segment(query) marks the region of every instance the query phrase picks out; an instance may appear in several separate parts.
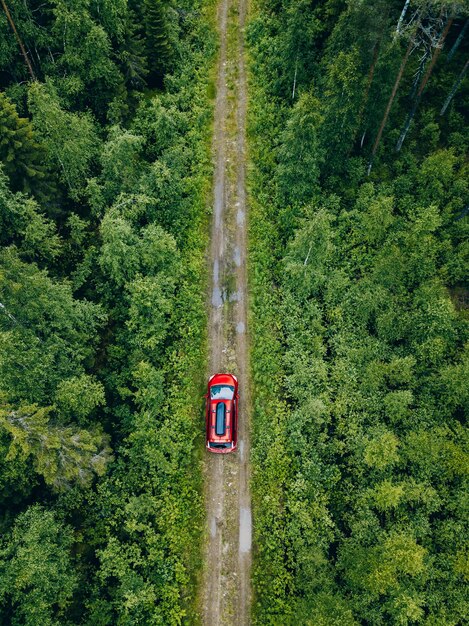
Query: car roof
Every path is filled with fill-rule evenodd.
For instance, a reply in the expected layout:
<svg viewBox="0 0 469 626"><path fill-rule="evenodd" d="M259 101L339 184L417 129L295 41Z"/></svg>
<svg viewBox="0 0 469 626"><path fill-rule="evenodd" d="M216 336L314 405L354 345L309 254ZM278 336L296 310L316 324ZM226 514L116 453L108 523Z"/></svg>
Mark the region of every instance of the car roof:
<svg viewBox="0 0 469 626"><path fill-rule="evenodd" d="M232 400L222 399L210 402L209 425L209 440L215 442L228 442L233 441L234 434L233 430L234 418L234 404Z"/></svg>

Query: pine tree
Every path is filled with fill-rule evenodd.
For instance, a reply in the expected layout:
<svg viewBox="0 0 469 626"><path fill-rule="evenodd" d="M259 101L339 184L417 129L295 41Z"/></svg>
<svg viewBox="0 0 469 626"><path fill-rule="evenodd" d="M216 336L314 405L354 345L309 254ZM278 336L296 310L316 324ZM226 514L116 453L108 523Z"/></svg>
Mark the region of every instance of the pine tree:
<svg viewBox="0 0 469 626"><path fill-rule="evenodd" d="M138 22L138 18L134 11L129 8L126 37L121 47L119 56L123 69L127 84L133 88L139 88L145 86L148 73L147 61L145 50L145 43Z"/></svg>
<svg viewBox="0 0 469 626"><path fill-rule="evenodd" d="M36 141L31 124L27 118L21 118L18 114L16 108L4 93L0 92L0 160L3 164L3 169L9 177L14 191L34 192L45 187L46 168L43 164L45 155L41 145Z"/></svg>
<svg viewBox="0 0 469 626"><path fill-rule="evenodd" d="M148 81L151 86L162 86L162 80L171 58L171 48L168 35L168 27L166 15L166 8L163 0L145 0L144 7L144 15L146 35L148 64L149 70L149 77Z"/></svg>

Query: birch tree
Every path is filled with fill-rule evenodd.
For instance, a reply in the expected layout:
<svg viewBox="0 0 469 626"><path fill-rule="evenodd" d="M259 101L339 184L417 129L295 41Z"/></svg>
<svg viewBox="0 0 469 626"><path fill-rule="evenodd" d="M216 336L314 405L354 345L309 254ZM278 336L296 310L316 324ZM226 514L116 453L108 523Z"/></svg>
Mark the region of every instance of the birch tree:
<svg viewBox="0 0 469 626"><path fill-rule="evenodd" d="M448 107L457 91L463 80L467 71L469 64L469 57L465 64L453 85L440 111L440 116L444 115Z"/></svg>
<svg viewBox="0 0 469 626"><path fill-rule="evenodd" d="M452 58L458 49L465 36L466 33L469 26L469 19L466 19L466 20L460 34L459 35L453 45L447 56L447 62L449 62Z"/></svg>
<svg viewBox="0 0 469 626"><path fill-rule="evenodd" d="M29 93L28 104L33 116L33 126L46 150L48 164L60 172L60 178L73 199L78 200L83 193L87 178L90 173L92 162L96 158L100 144L96 131L96 126L92 115L88 112L81 112L73 113L63 108L58 93L51 82L44 84L36 83L31 86Z"/></svg>
<svg viewBox="0 0 469 626"><path fill-rule="evenodd" d="M405 0L405 2L402 10L396 27L395 36L400 35L402 25L410 3L410 0Z"/></svg>
<svg viewBox="0 0 469 626"><path fill-rule="evenodd" d="M387 121L404 72L406 66L411 53L414 47L414 41L411 39L408 44L405 54L401 62L393 87L391 94L389 99L379 128L373 146L368 166L367 174L370 175L374 158L378 149L383 132Z"/></svg>
<svg viewBox="0 0 469 626"><path fill-rule="evenodd" d="M443 47L446 38L453 22L455 16L450 16L446 22L446 24L436 45L429 65L419 88L415 99L407 118L396 146L396 151L400 151L418 107L424 90Z"/></svg>

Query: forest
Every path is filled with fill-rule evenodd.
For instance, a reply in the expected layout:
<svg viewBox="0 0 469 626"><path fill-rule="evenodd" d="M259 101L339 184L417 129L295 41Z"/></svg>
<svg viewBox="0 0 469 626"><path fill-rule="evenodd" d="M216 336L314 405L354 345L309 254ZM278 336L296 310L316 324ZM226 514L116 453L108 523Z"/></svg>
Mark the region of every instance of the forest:
<svg viewBox="0 0 469 626"><path fill-rule="evenodd" d="M280 626L464 626L469 614L469 438L466 417L469 400L468 222L469 218L468 109L469 4L464 0L251 0L247 30L249 81L249 243L251 376L252 380L253 624ZM207 255L213 168L211 148L218 43L215 0L0 0L0 626L103 626L196 624L205 518L202 465L204 441L202 397L207 366Z"/></svg>
<svg viewBox="0 0 469 626"><path fill-rule="evenodd" d="M200 418L206 330L204 253L207 243L207 200L211 184L210 145L213 93L212 72L217 46L212 0L1 0L0 17L0 624L40 626L75 624L98 625L179 624L193 612L203 513L199 460L202 441Z"/></svg>
<svg viewBox="0 0 469 626"><path fill-rule="evenodd" d="M249 132L251 151L250 267L252 302L252 366L254 410L253 418L254 623L315 626L396 625L454 626L467 624L469 567L469 442L466 418L469 373L468 332L468 79L468 3L439 0L376 0L370 2L338 0L255 0L248 32L251 71Z"/></svg>

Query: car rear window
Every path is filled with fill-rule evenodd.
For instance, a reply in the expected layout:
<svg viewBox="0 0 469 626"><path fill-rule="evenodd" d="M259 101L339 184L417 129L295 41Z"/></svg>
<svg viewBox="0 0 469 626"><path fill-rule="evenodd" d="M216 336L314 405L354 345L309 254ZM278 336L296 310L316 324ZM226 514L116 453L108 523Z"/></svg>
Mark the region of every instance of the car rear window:
<svg viewBox="0 0 469 626"><path fill-rule="evenodd" d="M217 436L221 436L225 434L226 428L226 408L224 402L219 402L216 408L216 420L215 431Z"/></svg>
<svg viewBox="0 0 469 626"><path fill-rule="evenodd" d="M229 400L233 399L234 395L234 386L226 385L215 385L210 388L211 399L224 399Z"/></svg>

